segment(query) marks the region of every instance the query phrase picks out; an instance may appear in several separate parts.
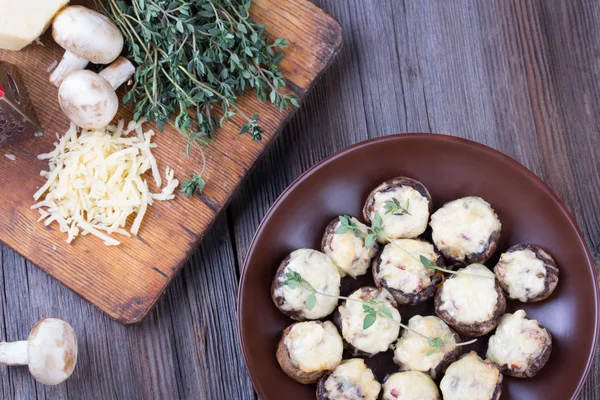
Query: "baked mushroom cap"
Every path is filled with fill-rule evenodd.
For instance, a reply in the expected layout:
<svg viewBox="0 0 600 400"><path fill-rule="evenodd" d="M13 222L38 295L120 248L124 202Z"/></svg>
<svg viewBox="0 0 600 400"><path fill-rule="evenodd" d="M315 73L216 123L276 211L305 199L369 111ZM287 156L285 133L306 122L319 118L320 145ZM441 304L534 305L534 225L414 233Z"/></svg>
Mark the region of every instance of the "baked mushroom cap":
<svg viewBox="0 0 600 400"><path fill-rule="evenodd" d="M412 370L426 373L434 379L442 375L449 364L455 361L461 353L461 347L454 345L461 342L460 336L453 331L443 320L435 316L424 316L415 315L408 322L408 326L411 330L403 329L401 336L395 344L394 357L394 362L399 366L401 371L405 371ZM437 350L430 346L426 337L438 337L443 339L445 344Z"/></svg>
<svg viewBox="0 0 600 400"><path fill-rule="evenodd" d="M372 224L377 211L382 219L383 232L391 239L410 238L416 238L426 230L430 214L432 210L432 202L430 193L421 182L407 177L397 177L384 182L375 188L368 197L363 208L363 217L368 224ZM386 207L386 203L391 204L395 202L397 206L394 211ZM379 237L379 243L385 243L388 241L383 237Z"/></svg>
<svg viewBox="0 0 600 400"><path fill-rule="evenodd" d="M552 336L548 330L536 320L527 318L525 311L519 310L512 314L508 313L502 316L495 332L489 339L487 357L498 365L503 373L520 378L533 377L545 366L550 356L552 348Z"/></svg>
<svg viewBox="0 0 600 400"><path fill-rule="evenodd" d="M370 266L371 261L378 251L379 245L376 243L368 249L365 244L365 237L368 232L367 226L363 224L355 218L351 216L351 221L361 228L362 235L358 235L350 231L343 233L335 233L341 225L339 218L334 219L326 228L323 236L321 246L322 252L329 256L337 266L340 271L341 276L349 275L354 278L365 274Z"/></svg>
<svg viewBox="0 0 600 400"><path fill-rule="evenodd" d="M387 377L383 385L382 400L420 400L424 399L431 400L441 400L439 391L435 383L430 376L418 371L405 371L396 373Z"/></svg>
<svg viewBox="0 0 600 400"><path fill-rule="evenodd" d="M425 267L420 260L421 255L440 267L445 267L444 260L431 243L421 239L399 239L386 245L373 263L373 275L376 286L385 288L390 291L399 304L419 304L433 297L436 291L436 286L442 279L442 273Z"/></svg>
<svg viewBox="0 0 600 400"><path fill-rule="evenodd" d="M553 292L558 284L559 276L559 271L553 258L545 251L537 246L525 244L520 244L510 247L506 252L502 254L498 263L494 268L495 274L500 284L509 298L523 302L535 302L543 300L549 297Z"/></svg>
<svg viewBox="0 0 600 400"><path fill-rule="evenodd" d="M362 359L350 359L344 361L333 371L327 374L320 379L317 385L317 391L316 396L318 400L348 399L349 400L377 400L381 389L381 385L376 379L372 372L366 365Z"/></svg>
<svg viewBox="0 0 600 400"><path fill-rule="evenodd" d="M435 313L462 336L477 337L486 334L493 330L496 326L500 317L506 312L506 299L500 286L497 282L493 273L485 266L481 264L472 264L467 267L458 270L459 274L454 274L444 282L437 292L435 298Z"/></svg>
<svg viewBox="0 0 600 400"><path fill-rule="evenodd" d="M302 384L309 384L314 383L328 371L333 369L339 365L342 359L343 347L342 340L335 326L329 321L323 322L319 321L297 322L286 328L278 345L276 356L281 368L289 377Z"/></svg>
<svg viewBox="0 0 600 400"><path fill-rule="evenodd" d="M466 264L486 262L496 250L501 230L500 220L488 202L479 197L474 197L461 198L447 203L435 212L431 217L430 225L432 229L432 238L435 245L441 252L448 262Z"/></svg>
<svg viewBox="0 0 600 400"><path fill-rule="evenodd" d="M470 352L461 357L459 360L450 365L440 383L440 387L442 394L444 400L479 400L483 399L498 400L501 394L503 377L498 368L494 363L488 360L483 360L474 352Z"/></svg>
<svg viewBox="0 0 600 400"><path fill-rule="evenodd" d="M283 260L277 271L271 287L271 295L274 302L281 312L293 319L299 321L310 319L319 319L325 317L333 312L337 306L340 289L341 278L338 269L328 256L318 251L310 249L300 249L293 252ZM283 283L287 280L286 273L296 272L318 292L327 294L333 297L316 295L317 300L315 306L309 311L306 305L306 299L312 293L298 286L293 288Z"/></svg>
<svg viewBox="0 0 600 400"><path fill-rule="evenodd" d="M385 288L363 287L354 292L349 296L350 300L344 301L338 308L333 317L333 321L341 332L346 347L356 355L370 356L388 350L390 346L399 336L401 316L397 308L397 303L392 295ZM379 301L381 306L385 306L394 320L380 316L377 316L373 324L364 329L365 312L363 306L359 301L368 301L371 300Z"/></svg>

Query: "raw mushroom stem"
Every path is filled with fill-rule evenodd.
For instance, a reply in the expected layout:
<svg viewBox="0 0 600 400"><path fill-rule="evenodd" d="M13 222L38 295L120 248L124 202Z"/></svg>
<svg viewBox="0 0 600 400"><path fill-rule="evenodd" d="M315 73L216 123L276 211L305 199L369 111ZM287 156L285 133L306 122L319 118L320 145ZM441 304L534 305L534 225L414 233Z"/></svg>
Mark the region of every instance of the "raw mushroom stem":
<svg viewBox="0 0 600 400"><path fill-rule="evenodd" d="M10 343L4 342L0 342L0 365L15 366L21 366L28 365L28 353L27 349L28 343L27 341L17 341Z"/></svg>
<svg viewBox="0 0 600 400"><path fill-rule="evenodd" d="M88 65L89 61L83 58L79 57L72 53L67 50L64 54L62 59L51 75L49 81L57 87L59 87L63 80L70 74L75 71L82 70Z"/></svg>
<svg viewBox="0 0 600 400"><path fill-rule="evenodd" d="M123 84L128 81L135 72L135 68L131 62L126 58L121 56L115 60L112 64L98 74L107 81L115 90Z"/></svg>

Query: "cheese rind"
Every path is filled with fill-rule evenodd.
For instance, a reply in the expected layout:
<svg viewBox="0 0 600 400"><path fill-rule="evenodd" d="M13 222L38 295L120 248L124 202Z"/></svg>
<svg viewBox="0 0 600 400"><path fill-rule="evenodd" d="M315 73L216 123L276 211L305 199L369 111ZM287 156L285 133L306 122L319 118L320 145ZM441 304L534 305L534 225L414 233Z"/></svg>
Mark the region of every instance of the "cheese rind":
<svg viewBox="0 0 600 400"><path fill-rule="evenodd" d="M20 50L35 40L45 31L52 21L55 14L67 4L70 0L24 0L20 1L10 0L0 0L0 49L11 50L16 51Z"/></svg>

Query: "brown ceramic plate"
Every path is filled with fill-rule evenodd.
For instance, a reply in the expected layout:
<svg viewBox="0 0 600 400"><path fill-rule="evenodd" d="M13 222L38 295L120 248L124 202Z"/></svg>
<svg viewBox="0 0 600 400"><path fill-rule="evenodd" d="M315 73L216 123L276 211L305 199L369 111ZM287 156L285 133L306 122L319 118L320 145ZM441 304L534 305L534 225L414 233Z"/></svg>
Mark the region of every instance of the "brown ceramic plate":
<svg viewBox="0 0 600 400"><path fill-rule="evenodd" d="M357 144L335 154L310 169L288 187L271 208L258 229L248 253L242 274L238 302L238 326L245 361L255 388L262 400L295 399L315 399L315 385L304 386L293 381L281 371L275 357L276 347L283 329L294 322L278 311L270 298L270 286L280 261L293 250L304 247L318 249L323 231L332 218L344 214L361 215L361 208L370 190L386 179L401 175L421 180L430 191L436 209L448 201L465 196L476 195L489 201L502 221L502 233L498 251L486 265L492 268L502 251L517 243L527 243L541 246L553 255L560 269L560 282L550 299L535 304L509 303L508 312L523 308L529 317L537 319L550 330L554 338L554 347L548 364L534 379L505 378L502 399L528 400L533 399L557 400L574 399L581 390L593 361L599 326L598 291L593 263L581 234L565 207L553 192L531 172L510 158L492 149L473 142L448 136L424 134L405 134L380 138ZM380 380L388 373L397 371L388 352L367 361ZM372 281L369 273L356 281L347 277L343 279L342 294ZM415 313L432 314L432 304L401 308L404 322ZM476 350L485 351L486 336Z"/></svg>

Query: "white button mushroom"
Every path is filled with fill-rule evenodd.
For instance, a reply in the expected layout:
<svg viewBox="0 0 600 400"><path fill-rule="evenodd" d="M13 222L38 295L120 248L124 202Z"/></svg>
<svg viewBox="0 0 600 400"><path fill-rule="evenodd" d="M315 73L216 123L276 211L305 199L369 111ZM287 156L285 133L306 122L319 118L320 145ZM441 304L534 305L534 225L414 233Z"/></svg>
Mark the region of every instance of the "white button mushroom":
<svg viewBox="0 0 600 400"><path fill-rule="evenodd" d="M27 341L19 341L10 343L0 342L0 365L21 366L28 365L30 373L38 382L48 385L56 385L63 382L71 376L77 361L77 338L72 328L67 322L53 318L47 318L39 321L31 331Z"/></svg>
<svg viewBox="0 0 600 400"><path fill-rule="evenodd" d="M115 90L132 76L136 69L125 57L119 57L113 64L98 74L87 70L73 72L64 80L59 89L58 97L61 108L71 121L83 129L100 129L108 125L113 119L118 111L119 103Z"/></svg>
<svg viewBox="0 0 600 400"><path fill-rule="evenodd" d="M62 81L72 72L84 69L89 62L97 64L109 64L117 58L123 49L123 37L118 27L105 16L97 12L82 6L68 6L58 13L53 22L53 38L66 51L61 61L50 77L50 82L59 87Z"/></svg>

